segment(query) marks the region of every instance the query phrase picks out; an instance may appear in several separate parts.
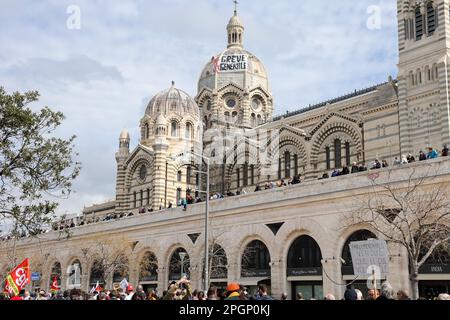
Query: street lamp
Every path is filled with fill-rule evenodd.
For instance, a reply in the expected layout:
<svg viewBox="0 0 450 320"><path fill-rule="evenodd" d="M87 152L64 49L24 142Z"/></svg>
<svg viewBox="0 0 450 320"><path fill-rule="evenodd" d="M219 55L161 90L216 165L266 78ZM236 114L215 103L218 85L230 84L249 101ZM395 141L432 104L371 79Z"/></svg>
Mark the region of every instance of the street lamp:
<svg viewBox="0 0 450 320"><path fill-rule="evenodd" d="M185 277L184 276L184 260L186 256L187 253L185 252L180 252L179 254L181 261L181 278Z"/></svg>
<svg viewBox="0 0 450 320"><path fill-rule="evenodd" d="M209 288L209 272L208 268L209 262L209 245L208 247L209 241L208 236L209 214L209 205L210 183L210 174L209 176L210 159L206 156L189 151L185 153L181 154L177 157L174 157L174 160L179 159L184 160L188 160L185 158L192 156L198 157L205 161L206 165L206 172L198 171L198 173L206 175L206 191L198 191L206 193L206 200L205 207L206 205L205 214L205 231L204 229L205 237L205 246L204 257L205 261L204 266L204 291L206 292Z"/></svg>

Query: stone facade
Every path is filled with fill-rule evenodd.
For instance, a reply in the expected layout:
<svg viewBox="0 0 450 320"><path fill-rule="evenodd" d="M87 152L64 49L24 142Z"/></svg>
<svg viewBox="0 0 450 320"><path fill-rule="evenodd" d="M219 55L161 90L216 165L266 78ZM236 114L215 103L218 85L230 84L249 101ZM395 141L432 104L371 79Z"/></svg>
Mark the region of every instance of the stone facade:
<svg viewBox="0 0 450 320"><path fill-rule="evenodd" d="M168 283L172 257L180 247L190 256L188 270L195 287L201 288L205 205L200 203L184 210L175 207L189 194L200 197L205 181L201 173L206 166L180 162L174 157L190 150L210 150L212 132L220 133L238 130L249 132L256 130L277 131L278 169L269 174L262 174L262 163L251 157L248 143L243 142L226 155L235 162L211 166L211 190L223 193L243 188L252 192L257 184L284 179L300 174L305 178L303 184L211 202L210 236L222 248L227 260L224 273L211 281L222 284L228 281L236 281L251 286L270 279L272 293L276 296L284 292L294 292L304 284L317 295L320 290L342 296L345 282L352 279L351 274L343 274L341 257L345 243L354 232L360 230L374 231L367 226L349 230L342 222L342 215L356 209L354 199L368 194L371 187L367 172L318 182L324 172L356 163L370 165L376 158L391 163L394 158L432 146L438 148L449 141L450 119L447 59L449 44L450 13L448 0L422 1L398 1L399 45L400 64L398 78L288 114L273 119L273 101L266 69L258 58L244 49L244 26L235 11L227 27L227 49L210 60L201 73L195 100L174 86L156 95L151 101L140 123L141 133L139 145L130 153L130 136L126 130L121 133L117 155L116 201L85 208L83 214L91 219L133 211L133 217L76 227L69 239L62 241L58 232L48 234L38 241L24 240L17 245L19 256L45 256L41 270L43 275L42 286L47 289L55 262L60 264L63 289L68 287L66 271L75 260L81 267L81 288L87 290L92 286L91 263L83 251L101 236L105 244L122 243L131 244L127 253L130 282L146 284L164 290ZM303 236L302 240L317 244L320 251L319 263L305 275L289 267L290 247ZM408 288L408 265L406 253L399 248L391 246L390 280L396 288ZM242 262L249 244L258 239L258 247L264 246L262 262L255 262L254 274L243 274ZM158 262L152 277L143 282L139 275L139 263L147 252L152 252ZM444 169L440 179L450 182L450 162L441 159L429 162ZM396 168L390 182L402 182L407 168ZM450 280L449 274L421 275L424 280ZM112 275L105 280L110 288L114 280ZM387 179L387 173L380 170L380 179ZM1 258L6 257L7 248L3 247ZM271 268L257 269L266 262ZM417 170L425 170L423 165L416 163ZM172 210L161 210L171 205ZM142 210L148 214L137 215Z"/></svg>

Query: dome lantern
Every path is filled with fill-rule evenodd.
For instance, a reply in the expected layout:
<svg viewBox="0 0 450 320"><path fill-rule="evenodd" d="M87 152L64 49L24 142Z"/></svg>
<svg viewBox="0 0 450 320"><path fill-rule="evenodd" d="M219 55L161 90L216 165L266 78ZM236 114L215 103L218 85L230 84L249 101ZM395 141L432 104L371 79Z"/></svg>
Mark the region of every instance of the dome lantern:
<svg viewBox="0 0 450 320"><path fill-rule="evenodd" d="M228 48L235 47L243 49L243 43L244 31L245 29L243 24L237 14L237 8L235 8L234 14L231 18L227 26L228 44ZM237 2L234 3L237 5Z"/></svg>

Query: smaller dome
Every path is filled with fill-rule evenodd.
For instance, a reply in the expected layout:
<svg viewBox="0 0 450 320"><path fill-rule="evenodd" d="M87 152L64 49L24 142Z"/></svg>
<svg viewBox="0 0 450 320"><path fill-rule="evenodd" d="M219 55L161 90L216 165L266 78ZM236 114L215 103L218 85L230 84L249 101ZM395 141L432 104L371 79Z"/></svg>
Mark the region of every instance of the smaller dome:
<svg viewBox="0 0 450 320"><path fill-rule="evenodd" d="M154 119L157 119L159 115L163 115L166 118L173 114L178 115L183 117L188 114L199 120L200 116L199 109L194 99L190 97L187 93L179 89L175 88L174 82L172 82L172 86L168 89L161 92L157 94L153 97L148 105L146 110L146 114Z"/></svg>
<svg viewBox="0 0 450 320"><path fill-rule="evenodd" d="M122 131L119 138L121 140L130 140L130 135L128 131L128 130L125 129L123 130Z"/></svg>

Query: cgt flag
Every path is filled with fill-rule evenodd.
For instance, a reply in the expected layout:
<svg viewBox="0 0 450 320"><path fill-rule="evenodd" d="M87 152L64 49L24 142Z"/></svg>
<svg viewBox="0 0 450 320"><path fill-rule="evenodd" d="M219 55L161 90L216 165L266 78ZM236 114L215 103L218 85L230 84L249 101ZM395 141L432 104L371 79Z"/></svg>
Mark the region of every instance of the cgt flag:
<svg viewBox="0 0 450 320"><path fill-rule="evenodd" d="M56 276L54 276L52 284L50 290L52 292L57 292L61 289L60 288L58 284L58 277Z"/></svg>
<svg viewBox="0 0 450 320"><path fill-rule="evenodd" d="M6 278L5 291L11 294L13 293L17 296L20 292L26 285L30 283L31 275L29 263L29 259L27 258L10 273Z"/></svg>

